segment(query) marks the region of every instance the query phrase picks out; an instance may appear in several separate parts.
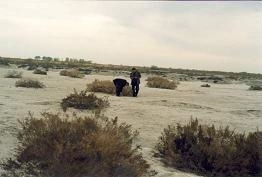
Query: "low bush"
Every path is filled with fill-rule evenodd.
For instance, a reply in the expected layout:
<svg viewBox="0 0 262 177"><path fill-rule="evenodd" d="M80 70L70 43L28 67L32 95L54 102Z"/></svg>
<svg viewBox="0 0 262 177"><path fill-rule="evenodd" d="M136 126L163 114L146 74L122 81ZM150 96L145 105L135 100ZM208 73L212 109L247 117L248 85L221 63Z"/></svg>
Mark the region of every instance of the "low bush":
<svg viewBox="0 0 262 177"><path fill-rule="evenodd" d="M112 81L108 80L101 80L95 79L92 83L88 84L87 85L87 90L91 92L100 92L110 94L114 94L115 92L115 87Z"/></svg>
<svg viewBox="0 0 262 177"><path fill-rule="evenodd" d="M11 70L13 71L8 71L6 75L5 74L5 78L22 78L22 72L20 72L15 70Z"/></svg>
<svg viewBox="0 0 262 177"><path fill-rule="evenodd" d="M122 95L125 96L133 96L132 88L129 86L125 86L122 91Z"/></svg>
<svg viewBox="0 0 262 177"><path fill-rule="evenodd" d="M102 109L109 106L109 102L107 98L107 97L102 98L98 98L94 93L89 93L91 94L87 95L87 90L78 92L75 89L74 92L62 100L61 105L62 109L65 111L66 111L68 107L72 107L76 109L87 109L91 110L98 109Z"/></svg>
<svg viewBox="0 0 262 177"><path fill-rule="evenodd" d="M251 85L253 86L250 86L249 90L257 90L262 91L262 86L255 85Z"/></svg>
<svg viewBox="0 0 262 177"><path fill-rule="evenodd" d="M112 81L108 80L100 80L94 79L96 80L89 84L87 84L87 90L91 92L98 92L110 94L115 94L115 86ZM132 96L132 90L130 86L126 86L123 88L122 95L125 96Z"/></svg>
<svg viewBox="0 0 262 177"><path fill-rule="evenodd" d="M44 112L40 118L36 118L29 114L29 117L20 122L22 128L18 135L18 146L13 159L10 159L1 164L6 174L11 174L11 176L22 176L53 177L136 177L140 177L147 173L149 166L140 153L138 146L134 147L134 140L137 136L137 132L132 130L130 125L123 123L118 125L117 118L110 120L98 116L94 117L77 117L76 115L63 117L58 114L53 114Z"/></svg>
<svg viewBox="0 0 262 177"><path fill-rule="evenodd" d="M31 70L29 71L37 69L37 65L35 65L29 64L27 70Z"/></svg>
<svg viewBox="0 0 262 177"><path fill-rule="evenodd" d="M39 69L36 69L36 71L35 69L33 73L35 74L46 75L47 75L47 72Z"/></svg>
<svg viewBox="0 0 262 177"><path fill-rule="evenodd" d="M17 81L16 80L15 86L18 87L34 88L43 88L46 86L41 82L40 81L33 79L29 79L29 78L27 79L21 79Z"/></svg>
<svg viewBox="0 0 262 177"><path fill-rule="evenodd" d="M79 72L81 71L79 71L75 69L66 69L68 70L64 70L60 71L60 75L65 76L67 76L75 78L82 78L85 76Z"/></svg>
<svg viewBox="0 0 262 177"><path fill-rule="evenodd" d="M189 124L182 126L179 123L175 126L168 126L162 134L156 147L156 155L160 155L166 164L181 169L192 171L199 173L204 173L208 176L223 176L227 177L246 176L254 176L259 174L261 170L261 155L262 150L261 146L262 142L262 132L249 133L248 135L243 134L232 131L227 127L217 129L213 126L207 126L199 125L197 118L196 120L191 120Z"/></svg>
<svg viewBox="0 0 262 177"><path fill-rule="evenodd" d="M0 65L7 65L5 66L9 65L9 59L4 58L0 57Z"/></svg>
<svg viewBox="0 0 262 177"><path fill-rule="evenodd" d="M147 86L153 88L171 89L176 89L178 83L174 81L171 81L165 78L157 76L153 76L155 77L148 77L147 80Z"/></svg>
<svg viewBox="0 0 262 177"><path fill-rule="evenodd" d="M86 75L88 75L92 73L92 69L88 68L79 68L78 70L82 73Z"/></svg>

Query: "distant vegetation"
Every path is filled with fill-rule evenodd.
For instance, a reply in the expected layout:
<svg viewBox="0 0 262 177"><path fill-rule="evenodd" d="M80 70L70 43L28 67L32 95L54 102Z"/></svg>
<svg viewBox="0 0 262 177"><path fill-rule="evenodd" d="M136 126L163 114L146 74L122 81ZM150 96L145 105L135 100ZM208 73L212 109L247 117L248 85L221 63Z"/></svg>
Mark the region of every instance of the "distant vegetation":
<svg viewBox="0 0 262 177"><path fill-rule="evenodd" d="M115 84L114 86L113 81L107 80L97 80L96 78L96 80L89 84L87 84L87 90L91 92L100 92L110 94L115 94ZM123 88L122 95L125 96L132 96L132 90L130 86L126 86Z"/></svg>
<svg viewBox="0 0 262 177"><path fill-rule="evenodd" d="M65 76L67 76L75 78L82 78L85 76L79 72L81 71L79 71L75 69L66 69L68 70L64 70L60 71L60 75Z"/></svg>
<svg viewBox="0 0 262 177"><path fill-rule="evenodd" d="M17 81L16 80L15 86L18 87L34 88L44 88L45 86L43 83L37 80L28 78L26 79L21 79Z"/></svg>
<svg viewBox="0 0 262 177"><path fill-rule="evenodd" d="M117 71L131 71L132 66L115 65L109 64L107 65L103 64L99 64L93 63L89 60L70 58L61 59L57 58L42 56L38 56L28 59L12 58L4 57L0 57L0 64L5 65L11 64L15 64L21 67L29 67L35 69L38 67L42 67L47 69L50 68L56 69L81 68L85 72L89 73L92 71L110 70ZM163 68L153 65L150 67L146 67L134 66L142 73L161 75L165 75L169 73L173 73L185 75L189 77L206 76L219 76L223 75L227 79L235 80L239 80L262 79L262 74L249 73L243 72L238 73L232 72L212 71L208 71L189 69L183 69Z"/></svg>
<svg viewBox="0 0 262 177"><path fill-rule="evenodd" d="M257 90L262 91L262 86L255 85L251 85L253 86L250 86L249 90Z"/></svg>
<svg viewBox="0 0 262 177"><path fill-rule="evenodd" d="M8 71L8 72L5 76L5 78L22 78L22 72L17 71L15 70L11 70L13 71Z"/></svg>
<svg viewBox="0 0 262 177"><path fill-rule="evenodd" d="M34 74L47 75L47 71L39 70L41 69L35 69L37 70L34 70L33 74L34 72Z"/></svg>
<svg viewBox="0 0 262 177"><path fill-rule="evenodd" d="M81 91L78 93L75 89L74 92L62 100L61 105L62 109L65 111L70 107L77 109L83 110L84 109L92 110L97 109L102 109L109 106L109 102L107 98L106 97L102 98L98 98L94 93L91 93L87 95L87 91Z"/></svg>
<svg viewBox="0 0 262 177"><path fill-rule="evenodd" d="M155 88L170 89L176 89L178 83L173 81L171 81L167 79L162 77L157 76L155 77L148 77L147 80L147 86L150 87Z"/></svg>
<svg viewBox="0 0 262 177"><path fill-rule="evenodd" d="M201 87L212 87L208 84L202 84Z"/></svg>
<svg viewBox="0 0 262 177"><path fill-rule="evenodd" d="M164 162L169 165L177 168L192 171L198 173L202 173L208 176L241 177L253 176L257 175L262 171L261 167L262 159L262 132L256 132L247 134L237 133L228 129L229 127L216 129L214 126L210 126L200 125L197 120L191 120L189 124L183 126L179 124L168 126L162 134L156 147L156 155L162 157Z"/></svg>
<svg viewBox="0 0 262 177"><path fill-rule="evenodd" d="M20 122L22 128L18 135L18 147L14 159L8 159L1 165L5 171L5 176L18 176L57 177L128 177L141 177L147 173L149 166L140 153L138 147L133 145L134 139L137 135L137 131L132 131L130 125L123 123L118 125L117 118L110 120L99 117L83 117L71 116L61 117L61 115L44 112L40 118L36 118L29 114L29 117Z"/></svg>

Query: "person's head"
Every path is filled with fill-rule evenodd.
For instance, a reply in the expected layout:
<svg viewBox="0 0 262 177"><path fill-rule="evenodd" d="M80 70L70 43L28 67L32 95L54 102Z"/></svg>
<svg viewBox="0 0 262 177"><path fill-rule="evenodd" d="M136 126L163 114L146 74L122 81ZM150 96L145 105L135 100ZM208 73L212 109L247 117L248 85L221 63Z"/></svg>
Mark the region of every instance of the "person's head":
<svg viewBox="0 0 262 177"><path fill-rule="evenodd" d="M136 71L136 68L134 66L132 69L132 72Z"/></svg>
<svg viewBox="0 0 262 177"><path fill-rule="evenodd" d="M129 83L127 81L125 86L129 86Z"/></svg>

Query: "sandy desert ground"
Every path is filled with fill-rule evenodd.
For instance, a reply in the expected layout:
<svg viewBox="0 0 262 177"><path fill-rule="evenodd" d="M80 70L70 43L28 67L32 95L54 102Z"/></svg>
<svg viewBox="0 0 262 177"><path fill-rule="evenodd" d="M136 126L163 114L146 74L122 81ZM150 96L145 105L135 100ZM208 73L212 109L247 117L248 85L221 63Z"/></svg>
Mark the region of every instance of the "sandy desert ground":
<svg viewBox="0 0 262 177"><path fill-rule="evenodd" d="M172 90L158 89L145 87L147 77L144 75L141 82L141 89L138 98L128 97L117 97L113 95L109 95L110 106L105 113L110 119L118 116L120 122L126 122L141 133L136 144L141 144L143 155L150 164L152 169L158 172L157 177L192 177L196 175L179 171L174 169L165 167L158 159L152 157L152 151L158 138L165 127L170 124L177 123L185 124L189 121L191 117L197 117L201 123L208 124L214 124L217 126L229 126L237 131L246 132L255 131L262 128L262 92L256 91L249 91L247 85L243 84L221 84L213 85L209 88L199 87L202 83L197 81L193 82L181 82L176 90ZM35 116L44 111L62 112L59 104L62 99L73 91L73 89L82 90L86 88L86 84L91 82L95 79L106 80L112 80L115 76L93 75L88 75L81 79L60 76L58 71L50 71L47 76L32 74L32 71L23 70L23 77L37 78L43 82L47 87L43 89L21 88L15 88L15 83L16 79L3 78L9 69L5 68L0 68L0 159L10 157L16 146L16 134L18 127L17 119L22 119L26 117L29 111L33 112ZM100 93L99 96L106 96Z"/></svg>

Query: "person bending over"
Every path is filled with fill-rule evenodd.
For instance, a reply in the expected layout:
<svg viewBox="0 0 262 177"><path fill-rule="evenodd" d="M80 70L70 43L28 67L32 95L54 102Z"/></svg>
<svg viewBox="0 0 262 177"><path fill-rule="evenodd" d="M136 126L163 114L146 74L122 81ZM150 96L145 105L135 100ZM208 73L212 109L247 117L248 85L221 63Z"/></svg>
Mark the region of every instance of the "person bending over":
<svg viewBox="0 0 262 177"><path fill-rule="evenodd" d="M117 78L113 80L113 82L115 86L116 96L120 96L121 91L122 93L123 87L130 85L129 84L125 79L124 79Z"/></svg>
<svg viewBox="0 0 262 177"><path fill-rule="evenodd" d="M132 68L132 72L130 73L131 85L132 85L133 97L136 97L138 95L139 89L140 80L141 76L140 72L135 69L137 68Z"/></svg>

